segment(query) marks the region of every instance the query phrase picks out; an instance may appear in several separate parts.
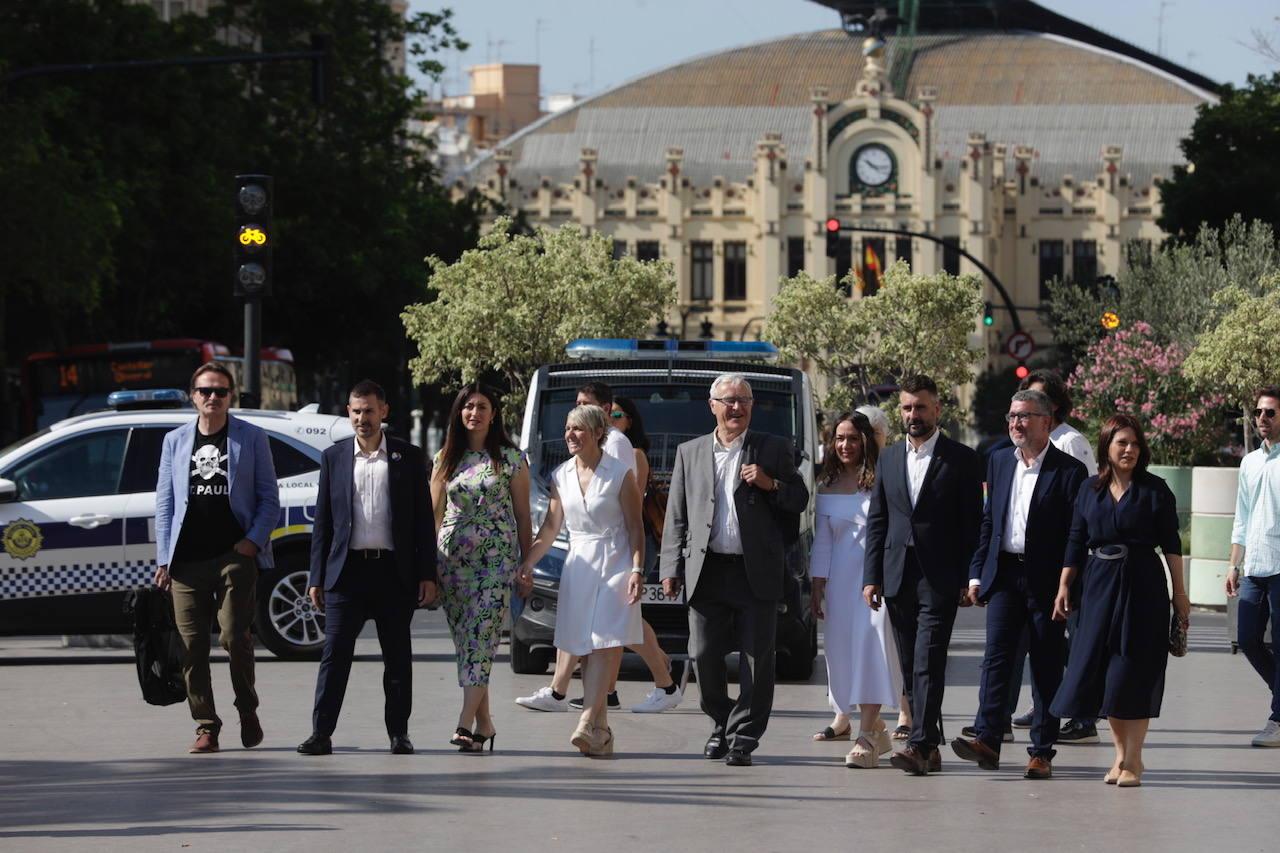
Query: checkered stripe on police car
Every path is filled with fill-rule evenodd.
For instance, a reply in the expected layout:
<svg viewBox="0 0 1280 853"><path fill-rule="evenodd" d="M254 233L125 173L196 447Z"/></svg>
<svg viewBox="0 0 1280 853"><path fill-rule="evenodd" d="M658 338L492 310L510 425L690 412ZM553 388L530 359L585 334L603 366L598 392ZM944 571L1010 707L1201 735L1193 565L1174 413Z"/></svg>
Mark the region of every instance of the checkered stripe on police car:
<svg viewBox="0 0 1280 853"><path fill-rule="evenodd" d="M122 591L150 582L154 574L155 560L65 564L42 567L0 568L0 599L27 598L97 592Z"/></svg>

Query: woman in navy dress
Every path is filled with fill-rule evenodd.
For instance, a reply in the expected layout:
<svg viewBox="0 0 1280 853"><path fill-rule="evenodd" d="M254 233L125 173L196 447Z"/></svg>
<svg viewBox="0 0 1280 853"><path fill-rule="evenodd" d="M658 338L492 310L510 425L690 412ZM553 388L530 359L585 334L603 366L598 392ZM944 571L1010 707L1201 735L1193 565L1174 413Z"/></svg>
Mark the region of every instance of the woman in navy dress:
<svg viewBox="0 0 1280 853"><path fill-rule="evenodd" d="M1163 552L1173 592L1173 608L1185 627L1191 606L1185 590L1175 498L1164 480L1146 471L1151 455L1140 424L1130 415L1116 414L1105 423L1098 441L1099 472L1080 489L1053 618L1064 621L1072 606L1080 607L1079 626L1072 640L1066 674L1052 704L1052 713L1064 719L1107 716L1116 748L1115 761L1103 781L1123 787L1138 787L1143 770L1142 751L1150 719L1160 714L1168 652L1170 609L1165 569L1155 548ZM1070 587L1082 565L1084 570L1081 600L1074 605L1070 601Z"/></svg>

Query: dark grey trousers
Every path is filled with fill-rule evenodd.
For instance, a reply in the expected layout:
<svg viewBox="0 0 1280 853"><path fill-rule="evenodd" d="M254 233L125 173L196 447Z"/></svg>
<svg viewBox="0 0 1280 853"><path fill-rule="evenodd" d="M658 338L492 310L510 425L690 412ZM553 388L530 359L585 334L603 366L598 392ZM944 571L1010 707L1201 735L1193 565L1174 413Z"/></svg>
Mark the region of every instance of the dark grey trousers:
<svg viewBox="0 0 1280 853"><path fill-rule="evenodd" d="M690 650L694 659L702 709L713 721L715 734L722 736L729 748L751 752L756 748L767 727L773 703L775 680L775 641L778 603L754 598L747 580L741 558L708 554L689 604ZM729 699L726 655L739 650L739 694L736 700Z"/></svg>

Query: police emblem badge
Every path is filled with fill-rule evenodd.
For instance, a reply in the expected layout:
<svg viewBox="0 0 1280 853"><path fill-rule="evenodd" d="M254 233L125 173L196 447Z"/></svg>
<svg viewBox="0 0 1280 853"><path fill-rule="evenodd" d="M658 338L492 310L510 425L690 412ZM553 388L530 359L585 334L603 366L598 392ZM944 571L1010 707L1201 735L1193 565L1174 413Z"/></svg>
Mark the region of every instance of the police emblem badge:
<svg viewBox="0 0 1280 853"><path fill-rule="evenodd" d="M24 560L36 556L43 544L43 539L39 526L29 520L20 518L7 525L3 532L2 541L5 552L14 558Z"/></svg>

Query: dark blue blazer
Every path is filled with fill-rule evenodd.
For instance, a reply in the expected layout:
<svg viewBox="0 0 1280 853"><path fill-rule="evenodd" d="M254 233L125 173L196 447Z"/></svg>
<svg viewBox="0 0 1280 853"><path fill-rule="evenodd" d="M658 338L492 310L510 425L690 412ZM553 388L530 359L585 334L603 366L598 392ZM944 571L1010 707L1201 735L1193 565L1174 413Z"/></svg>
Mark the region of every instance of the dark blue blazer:
<svg viewBox="0 0 1280 853"><path fill-rule="evenodd" d="M878 460L868 519L863 584L881 586L885 597L897 596L902 582L908 538L914 534L914 547L922 571L936 592L956 596L967 587L969 561L977 544L982 505L981 461L975 450L940 434L915 507L911 504L906 469L906 440L887 447Z"/></svg>
<svg viewBox="0 0 1280 853"><path fill-rule="evenodd" d="M1077 494L1088 475L1083 463L1049 444L1032 496L1027 525L1024 561L1031 592L1038 598L1051 602L1056 593L1064 562ZM1011 448L992 453L987 468L988 499L982 518L978 545L970 566L970 578L980 578L980 597L986 601L996 586L998 575L998 559L1006 533L1005 529L1016 467L1021 464Z"/></svg>
<svg viewBox="0 0 1280 853"><path fill-rule="evenodd" d="M436 539L433 513L424 457L420 449L400 439L387 436L388 466L395 569L407 591L415 591L420 580L436 580ZM346 561L351 536L354 504L354 437L341 441L323 451L312 539L309 586L331 590L338 581Z"/></svg>

